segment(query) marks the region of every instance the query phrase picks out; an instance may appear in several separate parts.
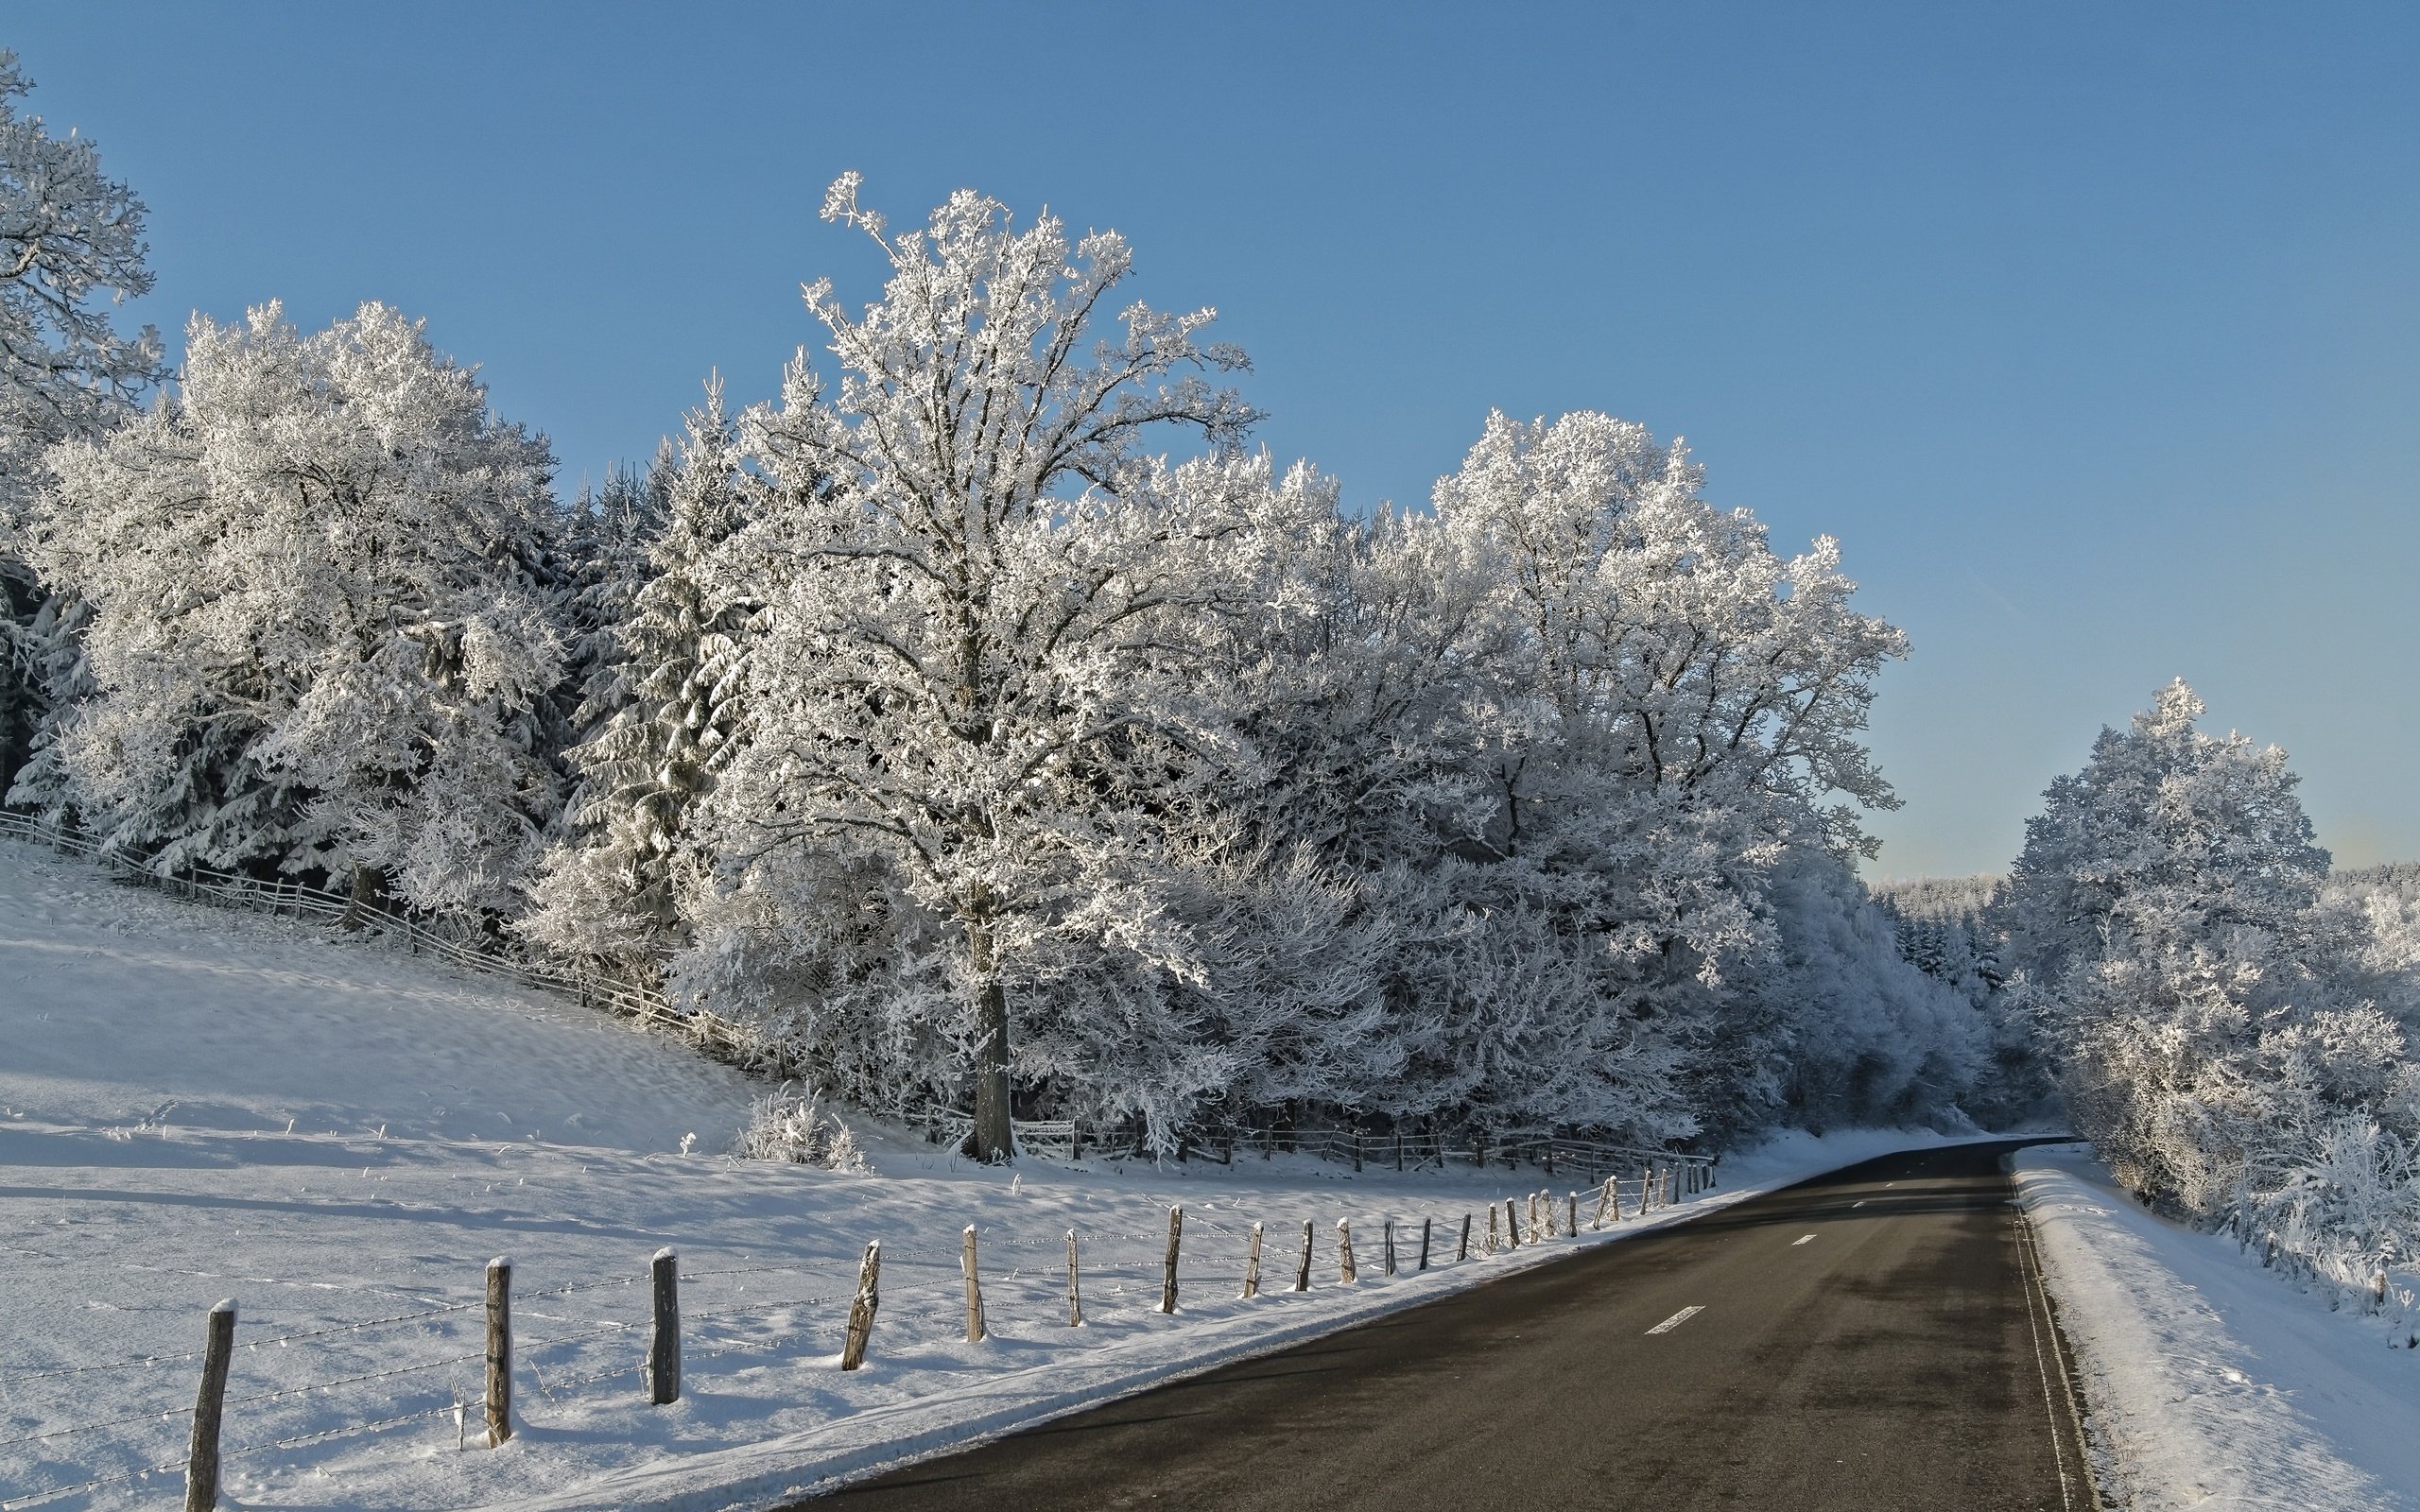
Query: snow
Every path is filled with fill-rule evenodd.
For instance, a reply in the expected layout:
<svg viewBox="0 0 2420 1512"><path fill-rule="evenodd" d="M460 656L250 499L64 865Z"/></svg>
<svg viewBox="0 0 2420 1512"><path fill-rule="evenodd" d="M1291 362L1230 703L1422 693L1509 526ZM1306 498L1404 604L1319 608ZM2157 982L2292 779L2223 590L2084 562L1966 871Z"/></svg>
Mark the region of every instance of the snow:
<svg viewBox="0 0 2420 1512"><path fill-rule="evenodd" d="M2404 1331L2354 1312L2330 1313L2317 1297L2288 1285L2225 1237L2184 1229L2141 1209L2081 1145L2028 1148L2014 1161L2020 1196L2032 1218L2045 1271L2084 1379L2104 1485L2137 1512L2193 1507L2293 1507L2303 1511L2420 1508L2420 1413L2412 1406L2420 1365Z"/></svg>
<svg viewBox="0 0 2420 1512"><path fill-rule="evenodd" d="M241 1308L226 1426L225 1504L241 1507L737 1506L1049 1416L1573 1251L1564 1239L1493 1260L1409 1274L1424 1215L1447 1259L1462 1214L1547 1183L1536 1170L1362 1175L1311 1160L1168 1166L1028 1161L1013 1175L971 1166L906 1133L859 1126L875 1169L856 1176L721 1158L758 1084L603 1016L292 921L215 910L117 885L38 850L0 846L0 1508L156 1505L180 1475L205 1309L224 1296ZM514 1260L517 1435L496 1452L478 1448L479 1299L487 1260ZM1724 1189L1647 1221L1656 1224L1922 1137L1870 1133L1788 1141L1724 1164ZM642 1401L648 1259L667 1245L682 1255L685 1396L666 1409ZM884 1241L883 1298L866 1369L840 1373L836 1353L862 1246ZM963 1342L958 1232L979 1226L989 1340ZM1185 1207L1180 1314L1159 1315L1157 1264L1169 1202ZM1064 1233L1082 1232L1085 1326L1064 1326ZM1253 1220L1268 1223L1260 1298L1236 1296ZM1337 1218L1352 1218L1361 1282L1336 1285ZM1305 1219L1318 1235L1313 1291L1288 1293ZM1382 1275L1380 1223L1397 1218L1406 1274ZM17 1501L50 1486L132 1476L39 1503ZM459 1449L455 1402L471 1403Z"/></svg>

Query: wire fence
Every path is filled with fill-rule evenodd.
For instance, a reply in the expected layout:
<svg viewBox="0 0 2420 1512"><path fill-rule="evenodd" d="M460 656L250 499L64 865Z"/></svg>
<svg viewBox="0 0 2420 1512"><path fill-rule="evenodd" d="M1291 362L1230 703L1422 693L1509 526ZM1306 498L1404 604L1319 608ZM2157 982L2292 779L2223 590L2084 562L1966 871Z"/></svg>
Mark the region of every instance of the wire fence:
<svg viewBox="0 0 2420 1512"><path fill-rule="evenodd" d="M978 1348L992 1336L1087 1342L1075 1325L1179 1326L1186 1312L1255 1305L1292 1292L1397 1284L1421 1272L1468 1266L1678 1203L1711 1184L1711 1172L1668 1160L1635 1177L1470 1204L1441 1200L1329 1219L1249 1220L1228 1207L1192 1215L1167 1209L1167 1226L1082 1227L1046 1233L967 1230L882 1246L871 1288L859 1256L840 1254L674 1269L673 1312L646 1266L510 1290L501 1322L494 1289L480 1298L465 1275L460 1297L411 1311L280 1330L246 1319L233 1328L212 1396L210 1351L169 1349L133 1358L24 1368L0 1363L0 1512L49 1504L185 1470L199 1454L194 1379L202 1378L216 1463L242 1468L253 1456L418 1426L453 1439L397 1448L398 1455L485 1447L501 1390L529 1420L571 1418L614 1401L663 1400L648 1362L667 1328L692 1380L720 1369L845 1370L854 1313L873 1292L864 1356L928 1360L939 1347ZM277 1474L310 1474L310 1467L286 1460ZM773 1391L768 1402L795 1399L795 1387ZM95 1415L96 1399L124 1405Z"/></svg>

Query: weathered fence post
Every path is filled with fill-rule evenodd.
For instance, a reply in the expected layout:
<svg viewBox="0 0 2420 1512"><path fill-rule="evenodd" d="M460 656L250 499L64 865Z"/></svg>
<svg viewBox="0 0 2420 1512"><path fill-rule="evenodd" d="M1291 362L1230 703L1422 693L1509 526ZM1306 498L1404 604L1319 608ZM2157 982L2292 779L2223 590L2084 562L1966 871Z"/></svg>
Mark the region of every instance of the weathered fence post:
<svg viewBox="0 0 2420 1512"><path fill-rule="evenodd" d="M2376 1274L2371 1290L2371 1302L2373 1310L2382 1312L2385 1306L2388 1285L2387 1274L2382 1270Z"/></svg>
<svg viewBox="0 0 2420 1512"><path fill-rule="evenodd" d="M1305 1293L1309 1288L1309 1281L1313 1260L1315 1227L1313 1221L1305 1220L1304 1224L1302 1250L1293 1291Z"/></svg>
<svg viewBox="0 0 2420 1512"><path fill-rule="evenodd" d="M1599 1198L1592 1223L1592 1229L1601 1230L1610 1206L1614 1199L1615 1177L1610 1175L1600 1188Z"/></svg>
<svg viewBox="0 0 2420 1512"><path fill-rule="evenodd" d="M1169 1210L1168 1234L1165 1261L1163 1292L1160 1310L1163 1314L1173 1314L1176 1310L1178 1295L1178 1268L1183 1214L1182 1208L1172 1206Z"/></svg>
<svg viewBox="0 0 2420 1512"><path fill-rule="evenodd" d="M1078 1240L1076 1230L1071 1228L1067 1232L1067 1284L1068 1326L1073 1327L1082 1326L1080 1293Z"/></svg>
<svg viewBox="0 0 2420 1512"><path fill-rule="evenodd" d="M1425 1217L1422 1230L1420 1255L1417 1269L1423 1271L1428 1268L1431 1238L1431 1229L1433 1219Z"/></svg>
<svg viewBox="0 0 2420 1512"><path fill-rule="evenodd" d="M1350 1237L1349 1219L1339 1219L1338 1226L1340 1284L1353 1284L1357 1280L1356 1264Z"/></svg>
<svg viewBox="0 0 2420 1512"><path fill-rule="evenodd" d="M508 1256L492 1259L486 1270L486 1372L484 1403L490 1448L500 1445L511 1436L510 1410L510 1292L511 1262Z"/></svg>
<svg viewBox="0 0 2420 1512"><path fill-rule="evenodd" d="M214 1512L217 1505L219 1469L219 1444L225 1391L231 1360L237 1304L231 1298L217 1302L207 1314L203 1368L191 1432L184 1506L187 1512Z"/></svg>
<svg viewBox="0 0 2420 1512"><path fill-rule="evenodd" d="M681 1394L681 1356L678 1300L678 1267L676 1252L669 1246L658 1249L650 1263L652 1313L651 1329L644 1371L650 1403L660 1405L675 1402Z"/></svg>
<svg viewBox="0 0 2420 1512"><path fill-rule="evenodd" d="M1489 1213L1489 1222L1486 1240L1486 1253L1491 1256L1497 1252L1498 1246L1496 1211L1492 1203L1487 1210Z"/></svg>
<svg viewBox="0 0 2420 1512"><path fill-rule="evenodd" d="M1383 1274L1389 1276L1396 1275L1397 1269L1393 1222L1391 1218L1384 1221L1383 1231Z"/></svg>
<svg viewBox="0 0 2420 1512"><path fill-rule="evenodd" d="M1576 1238L1578 1233L1577 1219L1577 1197L1576 1191L1567 1193L1566 1236Z"/></svg>
<svg viewBox="0 0 2420 1512"><path fill-rule="evenodd" d="M1250 1236L1246 1268L1241 1295L1243 1298L1253 1298L1258 1291L1261 1256L1263 1242L1263 1225L1256 1221L1253 1225Z"/></svg>
<svg viewBox="0 0 2420 1512"><path fill-rule="evenodd" d="M1537 1243L1541 1236L1540 1222L1540 1194L1533 1192L1528 1195L1528 1217L1529 1225L1527 1237L1531 1244Z"/></svg>
<svg viewBox="0 0 2420 1512"><path fill-rule="evenodd" d="M1471 1215L1467 1211L1461 1226L1461 1236L1456 1261L1460 1263L1467 1260L1469 1252L1473 1220ZM1493 1227L1491 1208L1491 1232Z"/></svg>
<svg viewBox="0 0 2420 1512"><path fill-rule="evenodd" d="M1357 1174L1363 1170L1363 1143L1361 1131L1357 1126L1352 1135L1353 1168Z"/></svg>
<svg viewBox="0 0 2420 1512"><path fill-rule="evenodd" d="M987 1335L979 1286L977 1227L970 1224L963 1228L961 1263L965 1288L965 1318L967 1342L981 1342Z"/></svg>
<svg viewBox="0 0 2420 1512"><path fill-rule="evenodd" d="M1644 1216L1651 1207L1651 1197L1653 1167L1651 1162L1641 1169L1641 1198L1640 1216Z"/></svg>
<svg viewBox="0 0 2420 1512"><path fill-rule="evenodd" d="M1399 1126L1394 1130L1393 1138L1394 1167L1399 1174L1405 1169L1404 1159L1404 1144L1402 1132Z"/></svg>
<svg viewBox="0 0 2420 1512"><path fill-rule="evenodd" d="M1555 1175L1554 1159L1554 1140L1550 1137L1545 1142L1544 1167L1545 1174L1550 1177Z"/></svg>
<svg viewBox="0 0 2420 1512"><path fill-rule="evenodd" d="M861 1366L879 1305L880 1241L869 1242L862 1260L858 1286L848 1318L840 1366L843 1371L854 1371Z"/></svg>
<svg viewBox="0 0 2420 1512"><path fill-rule="evenodd" d="M1519 1215L1516 1199L1507 1197L1505 1204L1505 1211L1507 1231L1508 1248L1517 1251L1522 1242L1519 1229Z"/></svg>

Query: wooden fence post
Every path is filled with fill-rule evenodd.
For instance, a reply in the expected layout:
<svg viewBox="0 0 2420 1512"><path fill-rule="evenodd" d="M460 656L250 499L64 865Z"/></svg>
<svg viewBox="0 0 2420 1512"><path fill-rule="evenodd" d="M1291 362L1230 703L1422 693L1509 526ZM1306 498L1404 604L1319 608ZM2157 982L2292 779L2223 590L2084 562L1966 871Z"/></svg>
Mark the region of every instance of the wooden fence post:
<svg viewBox="0 0 2420 1512"><path fill-rule="evenodd" d="M1067 1286L1068 1326L1073 1327L1082 1326L1082 1318L1080 1306L1079 1253L1077 1232L1072 1227L1067 1232Z"/></svg>
<svg viewBox="0 0 2420 1512"><path fill-rule="evenodd" d="M879 1299L880 1241L868 1243L861 1263L858 1286L848 1318L840 1366L843 1371L854 1371L861 1366L878 1309Z"/></svg>
<svg viewBox="0 0 2420 1512"><path fill-rule="evenodd" d="M1340 1284L1353 1284L1356 1280L1357 1275L1349 1228L1349 1219L1339 1219L1338 1226Z"/></svg>
<svg viewBox="0 0 2420 1512"><path fill-rule="evenodd" d="M1519 1215L1516 1199L1507 1197L1505 1204L1508 1247L1516 1251L1521 1246L1519 1228Z"/></svg>
<svg viewBox="0 0 2420 1512"><path fill-rule="evenodd" d="M1163 1292L1160 1310L1163 1314L1172 1314L1176 1311L1178 1295L1178 1265L1183 1217L1182 1207L1169 1208L1168 1234L1165 1261Z"/></svg>
<svg viewBox="0 0 2420 1512"><path fill-rule="evenodd" d="M1498 1246L1496 1211L1492 1203L1487 1210L1489 1213L1489 1223L1486 1240L1486 1253L1492 1256L1497 1252Z"/></svg>
<svg viewBox="0 0 2420 1512"><path fill-rule="evenodd" d="M1423 1271L1428 1268L1433 1218L1424 1218L1421 1241L1420 1256L1417 1269Z"/></svg>
<svg viewBox="0 0 2420 1512"><path fill-rule="evenodd" d="M669 1246L658 1249L651 1261L652 1321L645 1371L649 1402L660 1405L675 1402L681 1394L681 1356L678 1300L678 1268L676 1252Z"/></svg>
<svg viewBox="0 0 2420 1512"><path fill-rule="evenodd" d="M1353 1131L1352 1139L1353 1166L1356 1173L1360 1173L1363 1168L1362 1134L1357 1127Z"/></svg>
<svg viewBox="0 0 2420 1512"><path fill-rule="evenodd" d="M1399 1126L1394 1130L1393 1139L1394 1165L1397 1172L1405 1170L1403 1135Z"/></svg>
<svg viewBox="0 0 2420 1512"><path fill-rule="evenodd" d="M1550 1136L1545 1143L1544 1166L1545 1174L1551 1177L1555 1175L1554 1159L1554 1142Z"/></svg>
<svg viewBox="0 0 2420 1512"><path fill-rule="evenodd" d="M1528 1195L1528 1237L1530 1243L1536 1243L1541 1236L1540 1224L1540 1209L1539 1193L1533 1192Z"/></svg>
<svg viewBox="0 0 2420 1512"><path fill-rule="evenodd" d="M1599 1198L1592 1223L1592 1229L1601 1230L1607 1214L1608 1208L1613 1200L1615 1177L1610 1175L1600 1188Z"/></svg>
<svg viewBox="0 0 2420 1512"><path fill-rule="evenodd" d="M1467 1211L1461 1226L1461 1236L1456 1261L1460 1263L1467 1260L1469 1252L1472 1228L1472 1215Z"/></svg>
<svg viewBox="0 0 2420 1512"><path fill-rule="evenodd" d="M1383 1231L1383 1274L1390 1276L1396 1274L1397 1269L1393 1222L1391 1218L1384 1221Z"/></svg>
<svg viewBox="0 0 2420 1512"><path fill-rule="evenodd" d="M965 1318L967 1342L982 1342L987 1335L979 1286L977 1227L970 1224L963 1228L961 1261L965 1290Z"/></svg>
<svg viewBox="0 0 2420 1512"><path fill-rule="evenodd" d="M2371 1303L2374 1311L2384 1311L2388 1287L2388 1279L2386 1273L2381 1270L2376 1274L2371 1290Z"/></svg>
<svg viewBox="0 0 2420 1512"><path fill-rule="evenodd" d="M486 1271L486 1372L484 1403L490 1448L500 1445L511 1436L510 1410L510 1289L511 1263L508 1256L492 1259Z"/></svg>
<svg viewBox="0 0 2420 1512"><path fill-rule="evenodd" d="M219 1444L225 1390L231 1361L236 1305L232 1298L218 1301L207 1314L203 1369L191 1430L184 1506L187 1512L214 1512L217 1505L219 1469Z"/></svg>
<svg viewBox="0 0 2420 1512"><path fill-rule="evenodd" d="M1246 1267L1241 1297L1248 1299L1255 1297L1258 1289L1263 1236L1263 1225L1255 1220L1251 1230Z"/></svg>
<svg viewBox="0 0 2420 1512"><path fill-rule="evenodd" d="M1315 1227L1313 1221L1305 1220L1304 1224L1302 1251L1293 1291L1305 1293L1309 1288L1309 1280L1313 1259Z"/></svg>
<svg viewBox="0 0 2420 1512"><path fill-rule="evenodd" d="M1651 1196L1652 1178L1652 1162L1641 1169L1641 1206L1638 1214L1643 1217L1651 1209Z"/></svg>
<svg viewBox="0 0 2420 1512"><path fill-rule="evenodd" d="M1576 1191L1567 1193L1566 1237L1576 1237L1578 1233L1577 1221L1577 1199Z"/></svg>

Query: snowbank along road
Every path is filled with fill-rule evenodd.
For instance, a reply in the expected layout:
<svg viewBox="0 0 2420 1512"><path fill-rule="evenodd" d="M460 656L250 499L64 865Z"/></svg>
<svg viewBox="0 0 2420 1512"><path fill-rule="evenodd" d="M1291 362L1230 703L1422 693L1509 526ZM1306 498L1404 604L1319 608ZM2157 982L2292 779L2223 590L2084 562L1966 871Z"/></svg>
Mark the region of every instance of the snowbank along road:
<svg viewBox="0 0 2420 1512"><path fill-rule="evenodd" d="M1114 1508L1150 1504L1246 1510L1596 1507L2080 1512L2095 1507L2069 1370L2001 1160L2014 1141L1893 1155L1442 1300L842 1488L805 1506L860 1509Z"/></svg>

